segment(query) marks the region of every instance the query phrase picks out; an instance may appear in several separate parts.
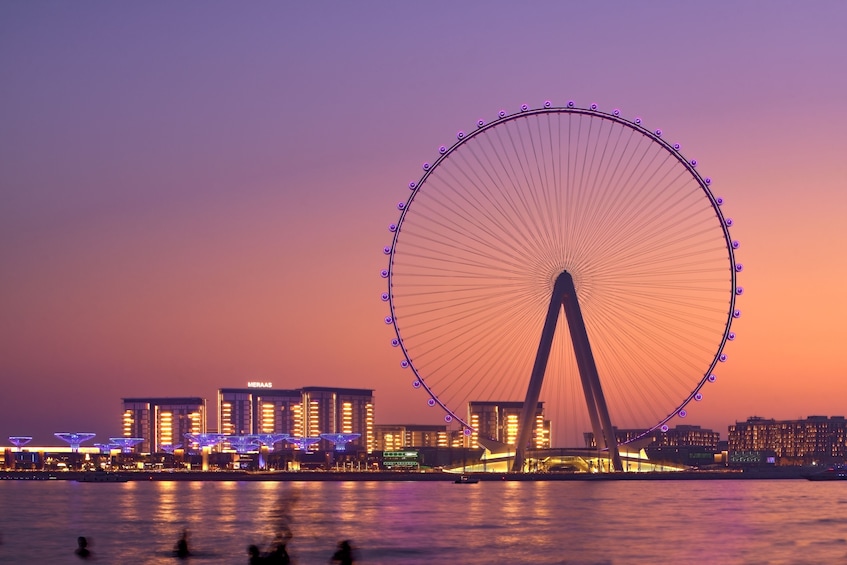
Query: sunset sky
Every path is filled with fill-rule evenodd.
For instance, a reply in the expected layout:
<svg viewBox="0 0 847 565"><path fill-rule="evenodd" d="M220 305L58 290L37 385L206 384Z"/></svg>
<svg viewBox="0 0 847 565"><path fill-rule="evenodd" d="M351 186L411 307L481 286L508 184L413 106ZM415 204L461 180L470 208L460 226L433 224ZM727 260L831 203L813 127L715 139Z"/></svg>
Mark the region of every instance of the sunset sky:
<svg viewBox="0 0 847 565"><path fill-rule="evenodd" d="M726 203L743 265L736 340L726 348L729 359L685 422L719 430L752 415L784 419L847 414L847 298L847 102L847 3L841 2L330 2L78 2L0 2L0 445L11 435L32 435L43 445L58 431L93 431L99 439L119 435L122 396L203 396L214 415L216 390L262 379L282 388L337 386L375 389L377 423L441 423L424 393L413 389L384 321L383 247L392 241L386 226L398 218L396 203L408 197L407 185L458 131L525 103L538 108L546 100L620 109L681 144Z"/></svg>

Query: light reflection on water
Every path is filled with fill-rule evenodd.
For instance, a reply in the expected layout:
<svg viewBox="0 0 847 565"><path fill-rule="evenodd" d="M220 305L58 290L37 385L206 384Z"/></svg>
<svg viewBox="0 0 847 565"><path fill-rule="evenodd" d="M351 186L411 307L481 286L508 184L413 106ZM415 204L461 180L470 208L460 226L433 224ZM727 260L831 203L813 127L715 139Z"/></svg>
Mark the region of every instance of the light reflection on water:
<svg viewBox="0 0 847 565"><path fill-rule="evenodd" d="M184 527L190 531L191 562L247 563L246 547L253 543L267 548L280 528L289 526L293 536L288 548L296 564L327 563L338 541L350 538L358 549L359 563L451 563L472 565L496 562L544 564L717 563L820 563L847 560L847 484L786 480L731 480L719 481L489 482L470 485L437 482L142 482L90 484L61 481L0 481L0 563L75 563L76 536L87 536L100 563L174 563L170 552Z"/></svg>

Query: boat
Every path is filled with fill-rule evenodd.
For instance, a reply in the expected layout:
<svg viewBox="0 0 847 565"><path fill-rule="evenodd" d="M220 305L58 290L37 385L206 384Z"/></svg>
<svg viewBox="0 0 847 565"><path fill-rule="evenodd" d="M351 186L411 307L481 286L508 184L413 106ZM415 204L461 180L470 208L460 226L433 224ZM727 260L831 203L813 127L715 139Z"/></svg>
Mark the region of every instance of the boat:
<svg viewBox="0 0 847 565"><path fill-rule="evenodd" d="M128 482L128 479L120 475L114 473L103 471L96 471L92 472L85 472L81 477L76 480L79 482L104 483L119 483Z"/></svg>
<svg viewBox="0 0 847 565"><path fill-rule="evenodd" d="M835 465L823 471L806 476L807 479L813 481L824 481L847 480L847 466L841 465Z"/></svg>
<svg viewBox="0 0 847 565"><path fill-rule="evenodd" d="M478 478L468 475L461 475L455 479L454 483L459 484L475 484L479 482Z"/></svg>

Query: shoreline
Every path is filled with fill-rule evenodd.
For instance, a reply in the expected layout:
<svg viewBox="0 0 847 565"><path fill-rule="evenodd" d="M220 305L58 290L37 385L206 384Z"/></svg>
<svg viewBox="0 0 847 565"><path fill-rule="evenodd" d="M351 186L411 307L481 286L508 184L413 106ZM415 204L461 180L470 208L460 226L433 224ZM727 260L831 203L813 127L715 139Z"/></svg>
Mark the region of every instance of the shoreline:
<svg viewBox="0 0 847 565"><path fill-rule="evenodd" d="M454 481L461 473L392 471L208 471L128 471L100 472L67 471L1 471L0 480L65 480L87 482L170 481L245 481L308 482L323 481L352 482L405 481L409 482ZM818 470L800 467L787 467L768 469L753 469L741 471L717 470L678 471L674 472L582 473L464 473L480 481L582 481L655 480L766 480L804 479Z"/></svg>

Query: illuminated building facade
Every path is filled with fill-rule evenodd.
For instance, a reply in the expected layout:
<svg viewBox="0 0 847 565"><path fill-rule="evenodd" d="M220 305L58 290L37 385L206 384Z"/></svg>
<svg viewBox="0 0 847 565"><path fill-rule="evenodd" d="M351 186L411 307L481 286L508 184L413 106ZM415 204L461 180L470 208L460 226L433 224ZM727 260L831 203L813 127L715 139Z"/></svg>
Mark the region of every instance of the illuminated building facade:
<svg viewBox="0 0 847 565"><path fill-rule="evenodd" d="M798 465L802 464L844 462L847 451L845 444L847 437L847 420L842 416L811 416L803 420L778 420L755 417L748 418L745 422L738 422L729 426L728 447L730 461L734 460L734 455L761 452L774 452L780 464L787 465Z"/></svg>
<svg viewBox="0 0 847 565"><path fill-rule="evenodd" d="M322 434L346 434L357 433L362 435L348 445L348 449L361 449L372 453L375 444L374 429L374 409L373 390L323 387L306 387L301 389L301 410L302 434L291 434L306 437L318 437ZM334 448L324 439L320 448L328 450Z"/></svg>
<svg viewBox="0 0 847 565"><path fill-rule="evenodd" d="M299 436L302 432L301 391L269 388L265 386L249 386L245 388L223 388L218 391L218 420L220 433L229 435L286 434ZM254 383L265 385L271 383Z"/></svg>
<svg viewBox="0 0 847 565"><path fill-rule="evenodd" d="M514 446L517 441L518 424L524 402L506 401L473 401L468 403L468 421L473 430L468 438L470 447L479 448L478 437L489 438L504 444ZM551 446L550 430L550 421L544 419L543 408L543 402L538 402L535 417L535 426L531 435L530 448L535 449L545 449Z"/></svg>
<svg viewBox="0 0 847 565"><path fill-rule="evenodd" d="M679 425L665 432L657 431L652 432L638 442L644 446L657 448L662 447L695 447L714 452L718 451L718 444L720 440L720 433L694 425ZM615 428L615 438L619 445L635 440L644 433L644 429L621 429ZM593 449L597 447L593 432L585 432L584 437L586 447Z"/></svg>
<svg viewBox="0 0 847 565"><path fill-rule="evenodd" d="M134 437L144 439L133 449L137 452L146 453L160 452L178 444L184 444L184 434L197 434L206 433L207 427L206 400L198 397L167 397L163 398L123 398L122 435L126 438Z"/></svg>
<svg viewBox="0 0 847 565"><path fill-rule="evenodd" d="M397 451L409 447L451 447L451 438L455 434L447 430L447 425L415 425L410 424L406 425L374 425L375 449L379 451Z"/></svg>

